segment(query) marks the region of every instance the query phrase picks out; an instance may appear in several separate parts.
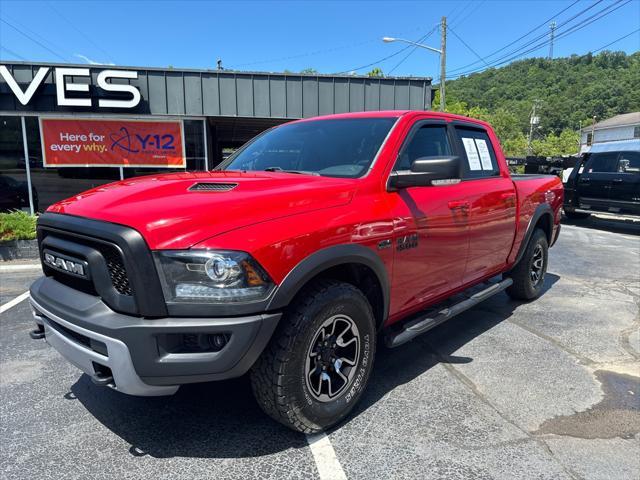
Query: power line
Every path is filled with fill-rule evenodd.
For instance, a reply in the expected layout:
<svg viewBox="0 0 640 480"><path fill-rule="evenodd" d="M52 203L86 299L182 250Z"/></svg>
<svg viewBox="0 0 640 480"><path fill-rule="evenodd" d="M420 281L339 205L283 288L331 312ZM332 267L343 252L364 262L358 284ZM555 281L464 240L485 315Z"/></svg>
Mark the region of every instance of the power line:
<svg viewBox="0 0 640 480"><path fill-rule="evenodd" d="M410 52L397 63L396 64L393 68L389 70L387 74L389 75L394 71L416 51L418 47L414 45ZM422 37L416 42L419 43L424 41L427 39L438 29L439 25L437 23L432 30Z"/></svg>
<svg viewBox="0 0 640 480"><path fill-rule="evenodd" d="M469 0L465 5L462 1L458 4L460 5L464 5L461 10L460 10L454 14L453 11L448 14L447 17L451 22L455 21L456 18L460 18L461 15L472 5L474 0Z"/></svg>
<svg viewBox="0 0 640 480"><path fill-rule="evenodd" d="M480 60L488 66L489 66L485 60L471 47L449 26L448 29L465 47L469 50Z"/></svg>
<svg viewBox="0 0 640 480"><path fill-rule="evenodd" d="M379 41L379 39L374 39L331 48L318 50L299 54L257 61L247 62L233 65L232 68L254 65L276 62L301 58L337 51L345 49L352 48Z"/></svg>
<svg viewBox="0 0 640 480"><path fill-rule="evenodd" d="M491 64L497 63L506 58L532 45L536 42L546 37L547 33L545 32L527 41L523 44L519 46L507 53L489 62ZM559 27L561 27L569 23L582 15L595 6L602 2L604 0L598 0L591 5L575 14L571 17L560 24ZM452 73L456 73L463 69L460 67L451 71ZM477 60L471 64L476 64L479 62ZM489 55L484 59L494 55ZM477 68L473 68L475 69L470 70L477 70Z"/></svg>
<svg viewBox="0 0 640 480"><path fill-rule="evenodd" d="M546 38L548 34L544 33L531 40L520 47L491 62L492 66L501 65L528 53L530 53L550 44L551 40ZM554 41L574 33L620 8L630 2L630 0L620 4L623 0L617 0L608 6L600 10L580 22L570 26L556 37L554 34ZM568 23L584 13L591 8L602 1L601 0L575 15L569 19L561 23L558 27L564 26ZM535 45L532 44L544 38L543 41ZM522 49L532 45L532 47L523 51ZM478 71L483 69L473 69L473 71Z"/></svg>
<svg viewBox="0 0 640 480"><path fill-rule="evenodd" d="M0 17L0 22L4 23L22 35L38 45L60 59L65 62L69 61L68 60L39 41L28 34L24 32L12 24L1 18Z"/></svg>
<svg viewBox="0 0 640 480"><path fill-rule="evenodd" d="M541 48L549 44L550 40L547 40L537 44L525 51L515 51L510 53L518 52L516 54L505 59L506 55L491 63L490 67L494 67L502 65ZM627 0L625 4L619 5L616 9L612 10L597 18L593 19L593 17L612 7L608 7L598 12L594 15L588 18L587 20L594 19L586 23L575 25L571 27L561 35L555 38L555 40L571 34L587 26L597 20L601 18L623 6L627 3L632 0ZM479 69L474 69L467 72L457 73L458 76L466 75L478 72L484 69L481 68ZM618 3L623 0L618 0Z"/></svg>
<svg viewBox="0 0 640 480"><path fill-rule="evenodd" d="M95 42L93 41L91 37L86 34L81 30L72 22L67 18L50 3L52 2L47 2L48 7L52 10L61 18L67 23L87 41L90 43L96 48L101 51L105 55L106 55L111 62L115 62L113 56L108 53Z"/></svg>
<svg viewBox="0 0 640 480"><path fill-rule="evenodd" d="M612 7L608 7L598 12L587 19L588 20L581 24L572 26L570 29L564 32L556 38L556 40L572 34L611 13L632 1L628 0L612 10L605 12L605 11ZM525 51L517 54L501 62L491 64L492 67L500 66L526 54L530 53L543 47L549 43L549 39L547 41L540 43ZM479 72L484 69L477 69L457 75L466 75ZM623 0L620 0L611 6L614 6ZM596 18L595 19L596 15L601 15Z"/></svg>
<svg viewBox="0 0 640 480"><path fill-rule="evenodd" d="M463 2L457 2L456 1L455 6L446 16L448 18L452 19L457 13L453 14L458 10L458 8L464 4Z"/></svg>
<svg viewBox="0 0 640 480"><path fill-rule="evenodd" d="M556 41L561 38L565 37L576 32L602 18L612 13L630 2L630 0L620 4L624 0L617 0L616 2L607 7L597 12L583 21L582 23L573 25L555 37ZM528 42L522 46L499 58L490 62L488 66L493 67L502 65L526 54L537 50L549 44L550 40L545 40L537 44L526 50L522 51L522 49L527 47L539 40L547 36L547 32ZM457 76L467 75L481 71L484 68L479 68L460 73L456 71ZM563 26L584 12L583 11L558 26Z"/></svg>
<svg viewBox="0 0 640 480"><path fill-rule="evenodd" d="M409 49L414 47L412 45L408 45L391 54L373 62L358 67L345 70L341 72L335 73L335 75L340 75L349 73L349 72L361 70L376 65L396 56ZM417 41L421 40L419 38Z"/></svg>
<svg viewBox="0 0 640 480"><path fill-rule="evenodd" d="M31 29L22 23L11 17L3 13L3 17L11 22L16 26L22 29L26 32L32 35L37 38L44 43L48 45L53 49L60 52L64 51L65 49L59 45L55 43L48 38L44 37L37 32Z"/></svg>
<svg viewBox="0 0 640 480"><path fill-rule="evenodd" d="M399 50L394 53L375 61L368 64L346 70L341 72L335 73L335 75L341 75L349 73L349 72L361 70L378 64L396 56L412 47L413 46L409 45Z"/></svg>
<svg viewBox="0 0 640 480"><path fill-rule="evenodd" d="M455 24L456 28L461 25L483 4L487 0L481 0L476 2L474 8L469 11L463 18L459 18L459 19L455 21Z"/></svg>
<svg viewBox="0 0 640 480"><path fill-rule="evenodd" d="M597 49L593 50L591 50L591 53L595 53L608 47L640 31L640 28L637 29L601 47Z"/></svg>
<svg viewBox="0 0 640 480"><path fill-rule="evenodd" d="M328 53L346 49L355 48L364 45L379 42L379 36L374 39L352 43L324 49L321 49L309 52L287 56L268 59L235 64L231 64L231 68L235 68L254 65L277 62L296 59ZM416 30L422 30L423 27L416 27L416 28L397 33L400 34L407 34Z"/></svg>
<svg viewBox="0 0 640 480"><path fill-rule="evenodd" d="M17 58L24 61L28 61L27 60L26 58L11 50L3 46L0 46L0 50L3 50Z"/></svg>
<svg viewBox="0 0 640 480"><path fill-rule="evenodd" d="M484 57L486 59L493 56L498 53L517 43L521 40L525 38L535 31L544 26L549 22L569 9L579 2L581 0L575 0L568 6L558 12L551 17L535 27L516 39ZM451 72L461 70L476 64L480 62L475 61L464 66L453 68Z"/></svg>

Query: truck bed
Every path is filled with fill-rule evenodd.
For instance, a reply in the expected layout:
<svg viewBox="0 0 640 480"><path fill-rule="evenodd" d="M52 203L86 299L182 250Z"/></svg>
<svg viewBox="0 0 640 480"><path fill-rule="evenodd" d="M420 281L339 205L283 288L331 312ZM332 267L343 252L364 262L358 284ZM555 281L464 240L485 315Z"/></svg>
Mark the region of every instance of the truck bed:
<svg viewBox="0 0 640 480"><path fill-rule="evenodd" d="M541 179L557 177L555 175L545 174L511 174L511 177L513 181L520 181L524 180Z"/></svg>

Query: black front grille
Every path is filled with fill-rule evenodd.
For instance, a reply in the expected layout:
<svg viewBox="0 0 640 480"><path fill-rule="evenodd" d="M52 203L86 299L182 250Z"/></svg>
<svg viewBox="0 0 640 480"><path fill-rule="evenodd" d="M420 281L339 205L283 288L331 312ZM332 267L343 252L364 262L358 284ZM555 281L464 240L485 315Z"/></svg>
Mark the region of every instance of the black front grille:
<svg viewBox="0 0 640 480"><path fill-rule="evenodd" d="M132 296L133 292L129 280L120 252L114 247L104 244L99 248L106 262L111 281L114 287L121 295Z"/></svg>
<svg viewBox="0 0 640 480"><path fill-rule="evenodd" d="M121 252L116 245L102 240L59 231L50 231L43 228L43 239L50 235L57 238L96 250L102 255L105 261L109 275L110 281L116 291L121 295L132 297L134 293L124 263ZM77 278L62 272L50 268L45 263L45 266L57 280L70 286L90 294L96 294L95 278L88 280ZM65 252L72 255L77 255L77 253L72 251ZM91 275L96 274L93 271Z"/></svg>
<svg viewBox="0 0 640 480"><path fill-rule="evenodd" d="M39 217L37 232L41 252L44 248L88 262L89 279L77 279L72 276L43 264L44 273L73 288L77 288L97 297L116 312L152 318L163 317L167 315L166 303L158 300L163 298L161 286L151 251L142 235L132 227L86 218L63 214L45 213ZM71 285L82 281L83 285Z"/></svg>

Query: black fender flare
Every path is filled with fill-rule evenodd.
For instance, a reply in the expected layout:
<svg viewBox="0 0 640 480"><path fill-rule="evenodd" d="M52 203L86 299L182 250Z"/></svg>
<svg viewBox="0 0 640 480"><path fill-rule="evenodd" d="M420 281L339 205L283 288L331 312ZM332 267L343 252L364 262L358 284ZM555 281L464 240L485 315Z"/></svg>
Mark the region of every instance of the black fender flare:
<svg viewBox="0 0 640 480"><path fill-rule="evenodd" d="M522 258L537 224L541 218L548 216L549 228L548 238L547 239L551 246L553 235L553 217L554 219L553 211L550 205L546 203L544 203L537 206L530 220L524 237L519 247L518 254L513 264L514 266L518 264Z"/></svg>
<svg viewBox="0 0 640 480"><path fill-rule="evenodd" d="M286 307L305 284L314 277L323 271L332 267L350 263L361 264L370 268L375 274L380 284L383 295L383 324L388 315L390 300L390 285L387 270L381 258L369 248L358 244L341 244L319 250L305 258L292 269L276 289L269 302L267 310L275 310Z"/></svg>

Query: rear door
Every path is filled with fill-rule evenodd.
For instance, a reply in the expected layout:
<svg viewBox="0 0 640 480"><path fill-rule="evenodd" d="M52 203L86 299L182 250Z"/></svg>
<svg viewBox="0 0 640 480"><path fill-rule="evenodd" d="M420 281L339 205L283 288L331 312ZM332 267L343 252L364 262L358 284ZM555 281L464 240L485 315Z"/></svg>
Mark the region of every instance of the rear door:
<svg viewBox="0 0 640 480"><path fill-rule="evenodd" d="M610 186L610 211L625 213L640 213L640 152L634 151L627 151L619 153L617 173L613 174Z"/></svg>
<svg viewBox="0 0 640 480"><path fill-rule="evenodd" d="M483 127L465 126L455 126L459 147L463 160L462 183L466 184L466 192L469 203L468 215L470 240L468 258L462 284L468 284L503 269L511 249L515 233L517 206L515 186L511 178L502 176L494 148L488 134Z"/></svg>
<svg viewBox="0 0 640 480"><path fill-rule="evenodd" d="M600 210L608 210L611 187L614 176L617 172L619 152L603 152L597 153L589 154L582 172L578 177L576 187L580 201L580 207L588 209L592 208Z"/></svg>

